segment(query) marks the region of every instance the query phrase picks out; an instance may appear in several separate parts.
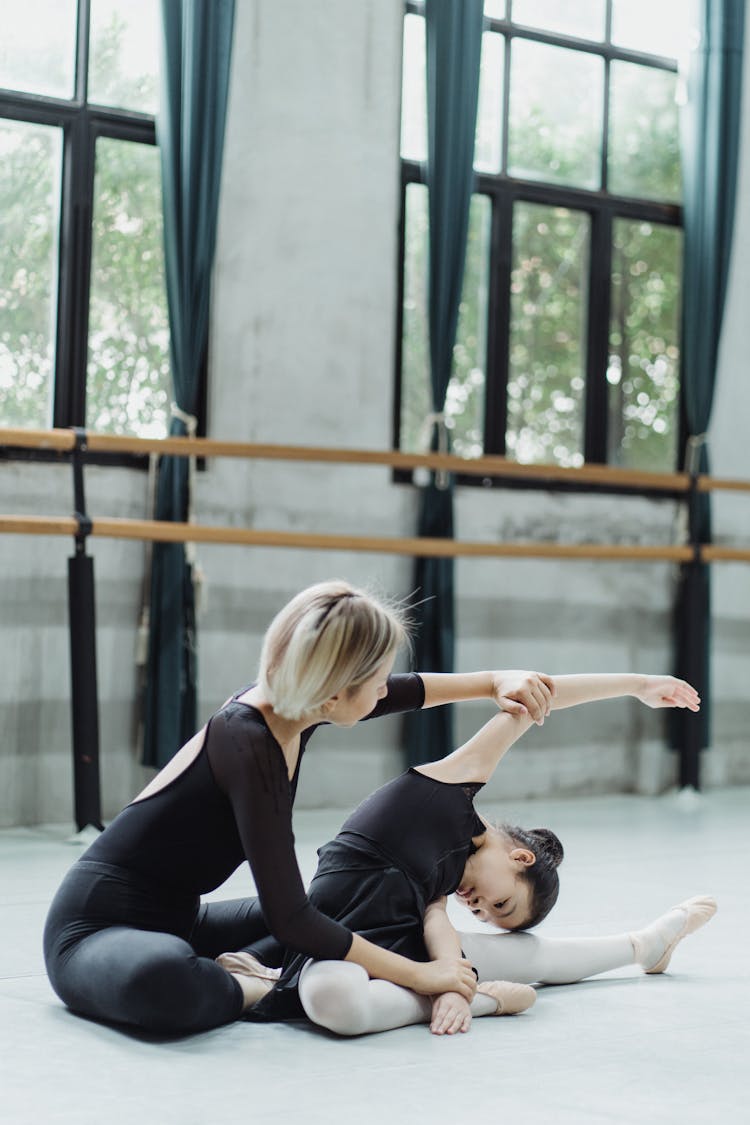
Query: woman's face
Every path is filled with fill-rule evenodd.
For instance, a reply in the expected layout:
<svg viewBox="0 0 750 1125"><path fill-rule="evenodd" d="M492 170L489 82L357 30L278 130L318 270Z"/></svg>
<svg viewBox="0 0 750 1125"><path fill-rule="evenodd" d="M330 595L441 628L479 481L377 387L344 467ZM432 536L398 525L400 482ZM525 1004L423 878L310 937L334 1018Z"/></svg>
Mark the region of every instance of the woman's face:
<svg viewBox="0 0 750 1125"><path fill-rule="evenodd" d="M535 861L534 853L528 849L519 847L501 832L488 830L485 841L467 862L456 896L479 920L509 930L523 926L531 916L532 887L522 875Z"/></svg>
<svg viewBox="0 0 750 1125"><path fill-rule="evenodd" d="M384 659L372 676L361 684L352 692L342 692L331 700L325 716L328 721L340 726L352 726L371 713L380 699L384 698L387 693L387 680L392 670L396 654L395 652Z"/></svg>

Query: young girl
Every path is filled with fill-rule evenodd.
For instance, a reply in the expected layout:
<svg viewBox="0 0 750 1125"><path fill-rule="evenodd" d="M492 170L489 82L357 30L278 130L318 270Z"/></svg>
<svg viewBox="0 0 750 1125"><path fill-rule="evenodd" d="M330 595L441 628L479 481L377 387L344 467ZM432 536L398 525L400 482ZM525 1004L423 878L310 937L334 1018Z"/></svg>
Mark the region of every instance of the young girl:
<svg viewBox="0 0 750 1125"><path fill-rule="evenodd" d="M349 727L362 718L485 696L536 721L544 721L552 692L548 679L535 673L476 673L465 675L390 676L405 627L398 612L344 582L327 582L302 591L273 620L264 639L258 684L233 696L113 822L69 871L51 906L45 927L44 950L49 979L61 999L80 1015L161 1032L192 1033L236 1019L257 997L252 980L215 963L222 950L247 946L268 929L281 944L315 960L343 960L366 973L426 995L449 990L470 1000L475 990L475 977L462 955L416 960L370 941L318 910L305 895L294 849L292 810L300 765L309 738L321 721ZM247 859L260 899L200 904L200 896L221 884Z"/></svg>
<svg viewBox="0 0 750 1125"><path fill-rule="evenodd" d="M260 942L243 952L220 959L253 976L259 1000L252 1012L253 1018L278 1019L303 1015L340 1035L379 1031L416 1022L429 1022L435 1034L469 1030L471 1015L517 1013L536 999L530 981L567 982L636 961L652 974L665 970L676 942L712 917L716 904L709 898L689 900L638 934L558 942L525 934L456 934L445 911L446 895L455 892L477 917L507 930L524 930L544 919L558 895L557 868L564 854L558 838L547 829L494 828L474 812L473 799L511 746L531 726L528 716L501 713L492 718L474 737L448 757L408 771L370 796L348 819L335 840L319 850L320 862L308 894L317 907L375 943L416 960L468 956L481 982L473 1000L448 989L431 999L387 981L370 979L359 965L308 960L303 955L286 953L280 975L263 967L279 963L280 950L271 942ZM700 708L697 694L688 684L670 677L631 675L553 676L552 709L631 694L648 706Z"/></svg>

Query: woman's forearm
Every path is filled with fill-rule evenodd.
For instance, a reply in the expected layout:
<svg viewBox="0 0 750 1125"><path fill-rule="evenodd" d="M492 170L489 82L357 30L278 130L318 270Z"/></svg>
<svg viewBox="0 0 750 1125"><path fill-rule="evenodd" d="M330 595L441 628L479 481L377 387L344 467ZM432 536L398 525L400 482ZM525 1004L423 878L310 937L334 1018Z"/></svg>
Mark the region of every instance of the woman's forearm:
<svg viewBox="0 0 750 1125"><path fill-rule="evenodd" d="M492 700L501 710L517 715L528 714L536 723L542 723L549 712L554 688L551 678L545 674L524 670L490 670L477 672L448 674L434 673L419 673L424 684L425 698L423 706L427 708L449 703L482 699Z"/></svg>
<svg viewBox="0 0 750 1125"><path fill-rule="evenodd" d="M420 672L419 674L424 684L425 692L424 708L465 701L492 698L493 690L492 672L488 671L465 673L444 673Z"/></svg>

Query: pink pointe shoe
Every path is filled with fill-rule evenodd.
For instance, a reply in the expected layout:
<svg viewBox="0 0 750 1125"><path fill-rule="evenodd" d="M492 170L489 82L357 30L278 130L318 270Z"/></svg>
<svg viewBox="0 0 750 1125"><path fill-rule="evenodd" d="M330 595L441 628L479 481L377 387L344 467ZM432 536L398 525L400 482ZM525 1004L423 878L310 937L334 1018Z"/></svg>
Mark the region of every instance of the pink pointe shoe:
<svg viewBox="0 0 750 1125"><path fill-rule="evenodd" d="M477 987L477 992L487 995L497 1002L497 1009L494 1015L513 1015L518 1014L530 1008L536 1000L536 992L530 985L504 981L490 981L488 982L480 982Z"/></svg>

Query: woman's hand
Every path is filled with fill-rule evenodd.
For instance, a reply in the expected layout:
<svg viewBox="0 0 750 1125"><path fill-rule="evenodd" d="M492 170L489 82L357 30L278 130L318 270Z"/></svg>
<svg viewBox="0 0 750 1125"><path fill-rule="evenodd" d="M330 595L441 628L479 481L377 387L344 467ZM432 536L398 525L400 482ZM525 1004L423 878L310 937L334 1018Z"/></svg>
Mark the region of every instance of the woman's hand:
<svg viewBox="0 0 750 1125"><path fill-rule="evenodd" d="M518 715L527 713L536 724L542 725L551 708L551 702L555 689L552 677L531 671L514 670L492 672L492 696L498 707L509 713Z"/></svg>
<svg viewBox="0 0 750 1125"><path fill-rule="evenodd" d="M643 676L642 685L634 694L643 703L652 708L664 708L669 707L686 708L697 713L700 709L700 698L697 692L685 681L669 676Z"/></svg>
<svg viewBox="0 0 750 1125"><path fill-rule="evenodd" d="M433 1034L440 1035L446 1034L450 1035L460 1032L467 1032L471 1025L472 1017L469 1002L462 996L454 992L447 992L433 998L430 1030Z"/></svg>
<svg viewBox="0 0 750 1125"><path fill-rule="evenodd" d="M412 986L413 990L424 995L440 994L453 992L457 993L469 1003L476 992L476 978L470 963L467 959L442 958L424 963L419 963Z"/></svg>

